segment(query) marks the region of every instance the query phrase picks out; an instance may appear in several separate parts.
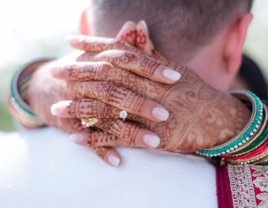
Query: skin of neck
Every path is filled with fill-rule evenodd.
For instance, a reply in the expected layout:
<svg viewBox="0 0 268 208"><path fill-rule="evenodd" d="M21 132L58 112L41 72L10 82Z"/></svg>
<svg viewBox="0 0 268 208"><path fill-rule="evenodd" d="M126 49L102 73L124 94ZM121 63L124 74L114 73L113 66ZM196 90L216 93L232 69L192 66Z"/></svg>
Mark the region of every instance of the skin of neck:
<svg viewBox="0 0 268 208"><path fill-rule="evenodd" d="M197 50L190 60L182 64L189 67L195 71L205 82L214 88L223 91L227 91L231 89L235 82L235 86L243 86L243 84L236 83L241 81L236 76L238 72L241 65L242 59L243 49L244 43L246 36L248 27L253 17L251 13L247 13L242 16L234 18L229 24L212 39L210 43ZM176 57L168 57L177 64L181 64L176 61Z"/></svg>

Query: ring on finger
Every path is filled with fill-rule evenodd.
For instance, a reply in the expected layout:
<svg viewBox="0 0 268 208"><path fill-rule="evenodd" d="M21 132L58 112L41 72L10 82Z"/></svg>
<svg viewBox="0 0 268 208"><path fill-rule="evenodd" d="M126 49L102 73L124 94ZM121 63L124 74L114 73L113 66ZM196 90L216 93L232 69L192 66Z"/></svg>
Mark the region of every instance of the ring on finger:
<svg viewBox="0 0 268 208"><path fill-rule="evenodd" d="M100 122L101 119L99 118L90 118L86 119L81 119L81 123L83 126L83 128L92 127L99 122Z"/></svg>
<svg viewBox="0 0 268 208"><path fill-rule="evenodd" d="M126 119L128 115L127 111L123 110L124 111L120 111L119 115L121 119L122 118L124 122L125 120Z"/></svg>

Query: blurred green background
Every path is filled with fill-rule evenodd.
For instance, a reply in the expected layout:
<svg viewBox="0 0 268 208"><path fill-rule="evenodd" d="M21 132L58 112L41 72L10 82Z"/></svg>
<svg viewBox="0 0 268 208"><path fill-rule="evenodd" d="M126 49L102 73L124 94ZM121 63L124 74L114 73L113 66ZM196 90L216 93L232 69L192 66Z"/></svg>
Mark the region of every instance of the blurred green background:
<svg viewBox="0 0 268 208"><path fill-rule="evenodd" d="M12 0L7 2L2 7L0 4L0 24L5 30L1 31L0 46L0 52L1 56L0 63L0 131L16 131L12 119L7 109L6 102L10 81L15 70L21 65L35 58L42 57L60 57L67 53L71 50L64 41L66 35L76 33L78 25L80 14L87 5L87 0L78 0L73 3L71 2L60 0L56 2L53 0L53 7L49 4L49 0L45 2L25 0L23 2L18 0ZM268 81L268 0L255 0L252 11L254 19L250 27L245 46L244 52L258 63ZM32 4L31 8L36 8L36 10L30 10L26 8L27 2ZM63 8L72 8L72 13L67 9ZM25 9L28 13L25 17ZM16 8L13 7L16 2ZM49 9L49 15L46 13ZM61 12L59 16L59 8Z"/></svg>

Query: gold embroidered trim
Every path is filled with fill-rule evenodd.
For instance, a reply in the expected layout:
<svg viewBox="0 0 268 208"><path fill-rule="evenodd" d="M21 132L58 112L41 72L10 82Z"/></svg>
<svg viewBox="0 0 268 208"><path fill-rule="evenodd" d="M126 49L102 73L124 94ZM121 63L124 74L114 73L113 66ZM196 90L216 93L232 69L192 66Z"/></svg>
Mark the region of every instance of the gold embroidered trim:
<svg viewBox="0 0 268 208"><path fill-rule="evenodd" d="M241 208L246 207L257 208L257 206L254 189L250 170L249 165L232 165L228 164L227 166L230 184L232 199L234 208Z"/></svg>

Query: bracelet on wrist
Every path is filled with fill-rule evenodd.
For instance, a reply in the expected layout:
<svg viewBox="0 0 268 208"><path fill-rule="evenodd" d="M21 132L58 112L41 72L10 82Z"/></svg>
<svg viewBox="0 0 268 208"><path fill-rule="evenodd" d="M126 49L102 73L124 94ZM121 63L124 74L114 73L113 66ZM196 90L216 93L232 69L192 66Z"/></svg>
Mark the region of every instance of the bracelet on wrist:
<svg viewBox="0 0 268 208"><path fill-rule="evenodd" d="M230 92L228 92L232 95L244 100L249 100L252 104L252 114L250 119L248 123L244 129L235 137L229 141L223 144L207 149L198 151L197 153L208 157L215 157L232 153L232 152L240 147L244 146L248 141L256 135L261 126L261 124L263 113L263 105L260 99L253 93L247 90L235 90Z"/></svg>
<svg viewBox="0 0 268 208"><path fill-rule="evenodd" d="M267 133L268 129L265 127L267 127L268 115L268 111L267 107L265 103L263 103L264 114L262 124L261 122L261 127L259 130L244 146L240 147L234 151L230 154L229 154L225 156L236 157L247 154L247 153L251 152L261 146L266 140L267 139L263 136Z"/></svg>
<svg viewBox="0 0 268 208"><path fill-rule="evenodd" d="M10 112L14 117L20 121L23 126L29 129L35 128L39 128L45 126L44 122L39 118L37 116L32 110L30 106L23 100L23 97L28 86L31 78L35 70L40 66L52 60L54 60L50 58L44 58L40 59L36 59L26 64L19 68L18 69L15 73L12 79L10 87L10 92L8 98L8 107Z"/></svg>

